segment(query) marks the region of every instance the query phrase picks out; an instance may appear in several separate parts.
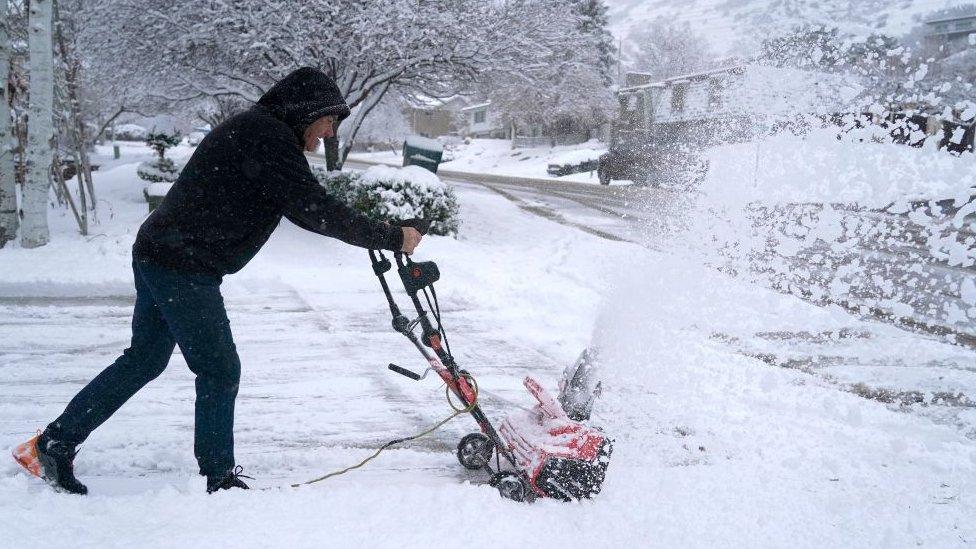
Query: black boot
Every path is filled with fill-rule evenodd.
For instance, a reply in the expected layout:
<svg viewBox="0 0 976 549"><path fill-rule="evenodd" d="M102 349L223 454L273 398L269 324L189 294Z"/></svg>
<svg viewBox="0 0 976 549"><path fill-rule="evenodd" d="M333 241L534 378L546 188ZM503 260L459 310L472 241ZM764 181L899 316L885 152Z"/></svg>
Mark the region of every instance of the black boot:
<svg viewBox="0 0 976 549"><path fill-rule="evenodd" d="M74 477L73 468L73 461L77 452L75 445L52 439L46 432L38 437L36 445L37 457L40 464L40 476L54 488L74 494L87 495L87 487Z"/></svg>
<svg viewBox="0 0 976 549"><path fill-rule="evenodd" d="M222 474L216 475L207 475L207 493L213 493L219 490L224 490L234 488L249 489L248 485L243 482L241 478L253 479L253 478L242 474L244 468L238 465Z"/></svg>

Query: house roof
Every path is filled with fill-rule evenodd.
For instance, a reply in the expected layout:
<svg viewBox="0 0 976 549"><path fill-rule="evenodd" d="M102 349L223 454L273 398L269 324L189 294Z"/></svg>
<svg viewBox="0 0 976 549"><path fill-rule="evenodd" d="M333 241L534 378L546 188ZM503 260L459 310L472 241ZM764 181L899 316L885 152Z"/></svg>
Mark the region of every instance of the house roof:
<svg viewBox="0 0 976 549"><path fill-rule="evenodd" d="M473 110L490 106L491 102L487 100L487 102L480 103L468 106L461 109L461 111L466 111Z"/></svg>
<svg viewBox="0 0 976 549"><path fill-rule="evenodd" d="M447 97L441 98L432 97L424 95L419 95L413 96L410 100L410 106L416 109L425 110L432 110L446 107L450 107L457 103L463 103L467 101L464 95L456 94Z"/></svg>
<svg viewBox="0 0 976 549"><path fill-rule="evenodd" d="M618 89L618 93L623 93L641 90L651 88L660 88L670 85L686 83L692 80L701 79L717 74L741 71L745 69L745 65L739 64L711 70L681 75L658 81L640 85L627 87Z"/></svg>
<svg viewBox="0 0 976 549"><path fill-rule="evenodd" d="M935 24L942 23L959 21L963 20L976 18L976 12L965 15L959 15L955 16L929 20L925 21L926 24Z"/></svg>

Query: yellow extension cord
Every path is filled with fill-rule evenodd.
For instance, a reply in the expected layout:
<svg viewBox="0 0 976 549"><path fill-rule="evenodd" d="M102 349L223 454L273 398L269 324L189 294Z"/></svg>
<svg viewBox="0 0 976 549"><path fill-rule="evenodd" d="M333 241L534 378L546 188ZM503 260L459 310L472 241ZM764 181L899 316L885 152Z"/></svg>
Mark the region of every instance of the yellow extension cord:
<svg viewBox="0 0 976 549"><path fill-rule="evenodd" d="M338 476L362 467L380 455L384 450L401 443L419 439L432 433L458 416L472 411L477 404L478 396L478 388L476 380L469 374L465 372L458 377L465 379L472 389L474 397L471 403L464 407L457 407L451 397L451 392L449 387L445 385L445 393L448 404L454 411L451 415L418 434L403 438L391 440L379 448L372 454L357 464L332 472L311 480L290 485L290 487L295 488L320 482L330 478Z"/></svg>

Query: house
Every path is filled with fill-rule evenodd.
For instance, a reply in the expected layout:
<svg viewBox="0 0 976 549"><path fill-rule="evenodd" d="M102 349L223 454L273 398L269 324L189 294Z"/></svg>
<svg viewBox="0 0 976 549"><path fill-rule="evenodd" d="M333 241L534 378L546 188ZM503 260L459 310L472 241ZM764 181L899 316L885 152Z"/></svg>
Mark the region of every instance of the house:
<svg viewBox="0 0 976 549"><path fill-rule="evenodd" d="M633 130L648 130L657 125L676 125L753 120L792 114L829 114L846 111L848 102L860 92L860 88L838 76L815 72L750 64L740 64L732 66L621 88L617 93L620 104L620 125Z"/></svg>
<svg viewBox="0 0 976 549"><path fill-rule="evenodd" d="M609 160L601 160L601 182L617 179L643 180L656 163L673 163L673 157L687 151L687 145L706 146L713 143L745 141L761 132L775 131L794 123L795 115L811 114L826 120L840 113L851 112L850 102L862 91L860 87L839 76L801 70L740 63L720 68L655 81L645 74L637 74L625 80L636 84L618 89L619 113L612 129Z"/></svg>
<svg viewBox="0 0 976 549"><path fill-rule="evenodd" d="M509 133L500 116L492 110L490 100L470 105L461 109L465 122L463 133L465 137L482 138L504 138L509 137Z"/></svg>
<svg viewBox="0 0 976 549"><path fill-rule="evenodd" d="M946 57L965 49L973 46L976 39L976 12L968 14L930 20L925 22L925 41L926 49L934 55L941 57Z"/></svg>
<svg viewBox="0 0 976 549"><path fill-rule="evenodd" d="M463 119L461 112L468 102L463 96L455 95L444 99L425 97L416 98L412 104L405 108L404 112L412 134L430 138L434 138L450 134L459 134L463 129Z"/></svg>

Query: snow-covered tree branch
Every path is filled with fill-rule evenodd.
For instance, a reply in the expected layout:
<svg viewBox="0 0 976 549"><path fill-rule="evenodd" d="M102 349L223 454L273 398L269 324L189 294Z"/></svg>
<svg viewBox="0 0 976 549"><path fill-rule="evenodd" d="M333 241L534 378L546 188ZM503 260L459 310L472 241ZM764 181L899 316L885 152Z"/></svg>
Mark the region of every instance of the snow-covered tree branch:
<svg viewBox="0 0 976 549"><path fill-rule="evenodd" d="M276 81L300 66L317 66L335 79L351 108L365 106L348 122L348 135L354 135L371 110L390 89L412 91L436 97L445 96L484 80L489 75L519 75L522 79L534 77L523 68L551 63L554 53L578 46L579 14L574 10L578 0L506 0L500 3L477 0L393 0L381 3L346 0L324 3L293 0L232 0L194 5L191 11L178 0L112 0L90 4L88 38L93 65L100 74L126 74L129 89L136 89L144 101L193 110L220 97L234 97L253 102Z"/></svg>

